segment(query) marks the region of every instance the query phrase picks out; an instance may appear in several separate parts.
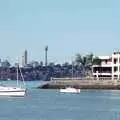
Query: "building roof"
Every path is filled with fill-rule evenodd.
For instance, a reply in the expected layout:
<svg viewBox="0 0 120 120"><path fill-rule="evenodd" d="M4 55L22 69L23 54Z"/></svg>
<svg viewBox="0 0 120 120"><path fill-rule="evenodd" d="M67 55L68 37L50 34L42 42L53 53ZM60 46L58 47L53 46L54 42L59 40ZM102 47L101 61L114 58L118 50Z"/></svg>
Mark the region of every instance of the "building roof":
<svg viewBox="0 0 120 120"><path fill-rule="evenodd" d="M112 57L108 56L97 56L101 59L110 59Z"/></svg>

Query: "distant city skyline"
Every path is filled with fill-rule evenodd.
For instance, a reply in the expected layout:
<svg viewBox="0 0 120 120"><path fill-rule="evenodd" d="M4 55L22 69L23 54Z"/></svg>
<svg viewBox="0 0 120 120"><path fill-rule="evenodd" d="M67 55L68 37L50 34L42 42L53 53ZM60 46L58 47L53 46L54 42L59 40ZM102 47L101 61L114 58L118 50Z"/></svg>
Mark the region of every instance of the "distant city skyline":
<svg viewBox="0 0 120 120"><path fill-rule="evenodd" d="M2 0L0 3L0 58L5 58L3 59L9 58L11 62L15 62L17 57L21 57L24 50L28 50L28 57L30 62L34 60L39 61L45 61L44 48L47 44L49 46L48 55L48 62L62 63L67 61L69 62L73 57L76 53L86 54L92 51L96 55L109 55L115 51L120 50L120 13L120 6L119 8L120 1L118 0L73 0L44 0L46 1L40 0L22 0L18 1L14 0Z"/></svg>

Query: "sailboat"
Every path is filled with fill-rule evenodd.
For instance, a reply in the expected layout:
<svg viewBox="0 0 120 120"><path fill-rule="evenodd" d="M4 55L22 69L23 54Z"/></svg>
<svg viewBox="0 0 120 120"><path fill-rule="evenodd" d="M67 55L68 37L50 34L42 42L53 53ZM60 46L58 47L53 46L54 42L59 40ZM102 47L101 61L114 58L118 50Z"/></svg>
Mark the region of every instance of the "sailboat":
<svg viewBox="0 0 120 120"><path fill-rule="evenodd" d="M16 87L8 86L0 85L0 96L7 96L18 97L16 96L20 97L24 97L26 94L26 90L25 86L24 77L23 76L20 68L18 64L17 66L17 86ZM18 77L19 73L19 72L20 70L20 74L24 85L24 87L23 87L19 85L19 80L18 82L19 76Z"/></svg>

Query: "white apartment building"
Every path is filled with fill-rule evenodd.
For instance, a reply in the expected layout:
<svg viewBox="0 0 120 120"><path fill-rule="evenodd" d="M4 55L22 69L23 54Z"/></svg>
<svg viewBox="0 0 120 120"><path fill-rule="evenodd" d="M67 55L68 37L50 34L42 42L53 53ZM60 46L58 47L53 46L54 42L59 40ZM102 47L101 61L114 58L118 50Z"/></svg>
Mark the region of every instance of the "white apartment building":
<svg viewBox="0 0 120 120"><path fill-rule="evenodd" d="M101 59L101 65L93 65L93 76L96 77L111 77L113 80L115 78L120 79L120 52L115 52L110 56L99 56L99 59Z"/></svg>

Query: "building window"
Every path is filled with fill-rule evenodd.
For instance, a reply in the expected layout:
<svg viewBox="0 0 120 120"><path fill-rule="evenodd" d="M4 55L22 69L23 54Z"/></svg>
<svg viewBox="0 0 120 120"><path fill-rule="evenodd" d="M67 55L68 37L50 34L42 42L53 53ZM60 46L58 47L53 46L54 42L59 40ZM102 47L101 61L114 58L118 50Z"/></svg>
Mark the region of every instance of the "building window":
<svg viewBox="0 0 120 120"><path fill-rule="evenodd" d="M118 67L114 67L114 72L117 72L118 71Z"/></svg>
<svg viewBox="0 0 120 120"><path fill-rule="evenodd" d="M118 76L119 75L114 75L114 78L117 78Z"/></svg>
<svg viewBox="0 0 120 120"><path fill-rule="evenodd" d="M117 62L117 58L114 58L114 64L118 63Z"/></svg>

